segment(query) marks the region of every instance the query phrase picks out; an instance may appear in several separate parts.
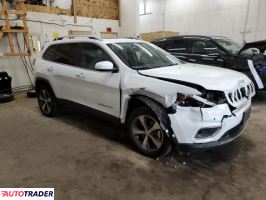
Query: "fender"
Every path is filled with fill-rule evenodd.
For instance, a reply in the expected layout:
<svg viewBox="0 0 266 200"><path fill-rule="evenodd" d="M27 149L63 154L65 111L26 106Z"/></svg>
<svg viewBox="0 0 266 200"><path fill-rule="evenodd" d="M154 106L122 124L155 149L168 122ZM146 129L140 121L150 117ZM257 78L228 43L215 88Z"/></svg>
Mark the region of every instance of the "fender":
<svg viewBox="0 0 266 200"><path fill-rule="evenodd" d="M169 138L172 136L173 132L171 128L171 122L169 118L167 113L167 109L166 109L158 103L155 101L145 96L136 96L132 98L135 98L141 101L149 107L155 114L159 120L160 124L161 127L166 134Z"/></svg>

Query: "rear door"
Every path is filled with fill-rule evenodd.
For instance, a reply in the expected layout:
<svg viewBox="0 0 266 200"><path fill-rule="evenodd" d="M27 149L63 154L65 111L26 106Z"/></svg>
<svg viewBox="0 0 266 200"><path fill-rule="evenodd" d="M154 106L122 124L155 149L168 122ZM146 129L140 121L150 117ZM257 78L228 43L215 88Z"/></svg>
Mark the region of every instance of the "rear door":
<svg viewBox="0 0 266 200"><path fill-rule="evenodd" d="M57 98L64 99L76 102L78 101L77 85L79 84L79 80L77 79L76 75L79 71L76 67L76 55L78 48L78 43L62 43L56 44L51 46L46 52L43 57L47 61L45 66L48 73L48 76L51 83L54 91L57 97Z"/></svg>
<svg viewBox="0 0 266 200"><path fill-rule="evenodd" d="M192 41L191 52L191 57L189 61L194 63L201 64L216 66L223 67L224 65L224 54L222 50L214 43L209 39L195 39Z"/></svg>

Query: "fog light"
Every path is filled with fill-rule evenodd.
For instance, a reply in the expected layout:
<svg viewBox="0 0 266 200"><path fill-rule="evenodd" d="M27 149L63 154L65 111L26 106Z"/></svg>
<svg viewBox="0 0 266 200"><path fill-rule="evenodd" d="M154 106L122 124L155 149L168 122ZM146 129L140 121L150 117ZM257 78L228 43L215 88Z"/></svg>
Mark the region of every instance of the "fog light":
<svg viewBox="0 0 266 200"><path fill-rule="evenodd" d="M203 139L215 136L218 131L220 128L206 128L199 130L195 138L199 139Z"/></svg>

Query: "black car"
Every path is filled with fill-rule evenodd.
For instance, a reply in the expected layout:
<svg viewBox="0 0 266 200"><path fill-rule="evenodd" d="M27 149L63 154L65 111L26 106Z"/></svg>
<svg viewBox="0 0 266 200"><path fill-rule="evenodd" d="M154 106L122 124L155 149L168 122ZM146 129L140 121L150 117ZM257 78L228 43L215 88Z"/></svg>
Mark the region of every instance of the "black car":
<svg viewBox="0 0 266 200"><path fill-rule="evenodd" d="M189 35L185 36L177 36L158 39L152 42L154 44L162 48L181 60L188 62L222 67L238 71L244 73L252 79L255 84L257 89L257 93L261 96L266 97L266 40L249 43L247 43L244 45L240 45L233 41L225 37L214 37L200 36Z"/></svg>

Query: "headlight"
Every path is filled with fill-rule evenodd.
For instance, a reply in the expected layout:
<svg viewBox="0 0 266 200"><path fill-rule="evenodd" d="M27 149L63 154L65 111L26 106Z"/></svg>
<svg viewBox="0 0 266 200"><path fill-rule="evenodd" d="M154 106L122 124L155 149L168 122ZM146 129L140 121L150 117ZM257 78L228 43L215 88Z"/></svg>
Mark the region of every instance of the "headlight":
<svg viewBox="0 0 266 200"><path fill-rule="evenodd" d="M211 101L208 99L198 95L186 95L178 93L176 103L180 106L198 107L205 108L214 106L220 103L220 102L218 103Z"/></svg>
<svg viewBox="0 0 266 200"><path fill-rule="evenodd" d="M191 96L189 96L178 93L177 96L177 102L179 106L183 106L198 107L203 107L204 105L204 103L200 101L197 100Z"/></svg>

